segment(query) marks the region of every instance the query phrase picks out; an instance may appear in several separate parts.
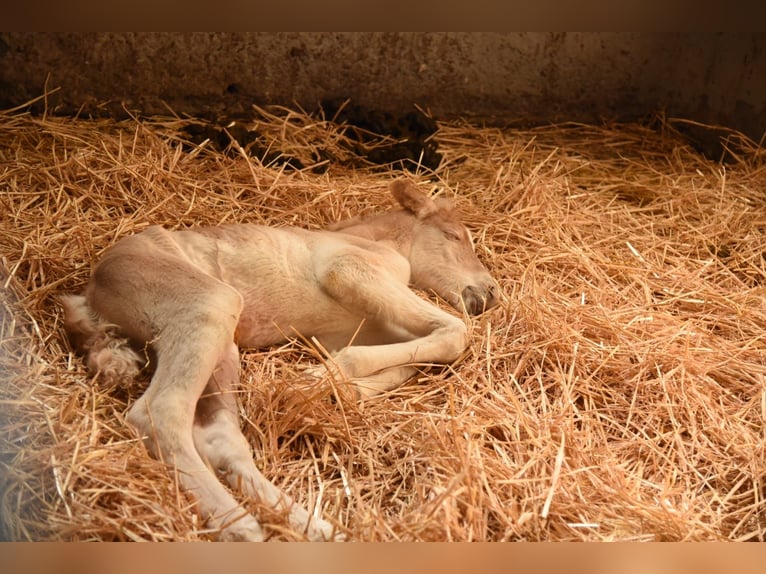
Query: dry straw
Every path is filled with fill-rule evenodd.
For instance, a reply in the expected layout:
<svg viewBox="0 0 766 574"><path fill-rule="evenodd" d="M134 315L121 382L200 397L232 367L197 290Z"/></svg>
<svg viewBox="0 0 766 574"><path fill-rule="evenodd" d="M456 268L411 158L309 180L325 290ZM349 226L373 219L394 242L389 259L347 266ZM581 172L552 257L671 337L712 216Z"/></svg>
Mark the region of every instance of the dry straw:
<svg viewBox="0 0 766 574"><path fill-rule="evenodd" d="M473 340L463 359L449 368L431 370L398 390L363 404L352 403L328 387L308 385L300 372L314 357L299 343L243 353L240 390L244 430L265 473L298 500L342 525L351 540L762 540L766 537L764 431L766 412L766 155L762 147L733 132L729 164L704 159L683 141L670 122L660 118L652 125L556 125L527 130L486 128L458 122L441 124L435 138L445 159L437 172L416 175L423 188L454 195L476 239L478 251L505 292L500 307L470 322ZM318 171L310 164L326 157L348 158L343 126L291 109L258 110L258 127L269 150L300 158L306 169L293 172L250 156L234 145L224 154L208 143L188 144L184 129L191 120L168 117L117 122L30 115L18 110L0 114L0 276L2 287L1 408L2 538L16 540L196 540L210 539L171 474L149 456L125 424L125 412L147 381L114 390L87 378L80 358L73 356L63 334L56 294L81 290L93 260L119 238L158 223L172 228L239 221L320 227L353 214L391 207L386 184L398 174L329 161ZM250 502L277 539L294 540L283 519Z"/></svg>

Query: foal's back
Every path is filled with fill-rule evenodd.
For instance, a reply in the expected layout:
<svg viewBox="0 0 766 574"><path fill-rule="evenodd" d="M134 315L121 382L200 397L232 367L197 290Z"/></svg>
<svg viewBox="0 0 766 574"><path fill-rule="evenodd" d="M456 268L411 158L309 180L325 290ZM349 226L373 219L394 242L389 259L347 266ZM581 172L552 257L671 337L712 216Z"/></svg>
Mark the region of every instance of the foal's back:
<svg viewBox="0 0 766 574"><path fill-rule="evenodd" d="M252 224L237 224L175 231L156 226L122 240L106 253L97 267L89 291L90 305L108 320L112 320L131 333L136 333L115 310L104 306L98 299L98 293L119 283L129 285L139 274L143 285L163 281L171 269L185 277L173 295L180 299L187 298L189 305L200 304L194 300L195 285L213 280L220 282L222 290L236 293L241 300L236 336L238 345L248 347L264 347L278 343L291 336L316 337L329 348L337 348L347 344L365 319L336 298L328 296L318 276L334 272L347 274L386 274L405 284L409 278L409 263L392 248L358 236L334 232L288 227L275 228Z"/></svg>

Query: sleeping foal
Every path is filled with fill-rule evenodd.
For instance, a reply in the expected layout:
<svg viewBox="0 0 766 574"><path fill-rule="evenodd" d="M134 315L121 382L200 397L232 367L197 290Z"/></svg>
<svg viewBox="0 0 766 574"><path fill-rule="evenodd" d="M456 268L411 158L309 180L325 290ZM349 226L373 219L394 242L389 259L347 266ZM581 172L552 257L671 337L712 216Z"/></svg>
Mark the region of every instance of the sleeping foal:
<svg viewBox="0 0 766 574"><path fill-rule="evenodd" d="M468 345L465 322L417 296L407 285L434 291L459 310L475 315L496 304L494 281L474 253L470 234L448 202L431 199L406 180L392 182L391 192L402 208L366 218L353 218L322 231L242 224L171 231L155 226L116 242L96 265L84 296L62 296L66 329L76 348L85 354L89 370L117 381L135 376L144 361L134 349L150 346L156 354L156 368L146 391L128 411L128 420L144 439L151 453L177 470L181 487L195 497L199 512L222 540L264 540L264 533L256 518L245 512L215 474L225 476L230 487L287 513L291 527L313 540L331 540L339 537L331 523L313 516L264 477L253 461L249 445L241 432L234 387L238 381L239 347L265 347L284 341L286 334L317 339L324 348L334 351L328 365L334 377L353 385L361 399L397 387L416 373L416 363L452 363ZM322 376L323 366L312 373Z"/></svg>

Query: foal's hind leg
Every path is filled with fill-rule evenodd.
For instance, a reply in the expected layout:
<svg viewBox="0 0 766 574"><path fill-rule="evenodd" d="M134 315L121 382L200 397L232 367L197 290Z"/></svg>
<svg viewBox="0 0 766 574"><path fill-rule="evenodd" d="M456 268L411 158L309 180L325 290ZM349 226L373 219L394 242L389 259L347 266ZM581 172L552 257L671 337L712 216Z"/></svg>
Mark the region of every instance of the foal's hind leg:
<svg viewBox="0 0 766 574"><path fill-rule="evenodd" d="M221 310L234 302L232 298L225 297L214 301L203 301L211 306L204 309L174 309L173 321L166 325L155 342L157 353L157 368L147 391L133 406L128 415L129 422L145 437L148 448L159 458L176 470L181 487L196 499L198 508L208 527L218 531L222 540L260 541L264 539L263 531L254 517L246 513L201 458L195 445L193 427L198 400L212 374L231 344L237 314Z"/></svg>
<svg viewBox="0 0 766 574"><path fill-rule="evenodd" d="M233 394L233 385L238 380L239 356L236 345L232 343L224 354L198 403L194 426L194 442L202 458L215 470L223 475L231 487L257 499L274 508L287 511L290 524L294 529L312 540L331 540L335 537L333 526L320 518L313 517L302 507L294 502L263 475L255 465L249 445L240 429L237 400Z"/></svg>
<svg viewBox="0 0 766 574"><path fill-rule="evenodd" d="M137 240L126 243L104 258L96 269L87 293L90 306L107 321L120 325L123 331L136 340L150 342L156 353L157 367L147 390L133 405L127 415L128 421L144 439L149 451L176 471L181 488L196 499L198 509L209 527L219 531L221 538L231 540L264 540L263 531L255 518L247 514L201 458L194 444L193 427L198 400L221 359L230 348L242 306L241 296L235 291L177 256L169 255Z"/></svg>

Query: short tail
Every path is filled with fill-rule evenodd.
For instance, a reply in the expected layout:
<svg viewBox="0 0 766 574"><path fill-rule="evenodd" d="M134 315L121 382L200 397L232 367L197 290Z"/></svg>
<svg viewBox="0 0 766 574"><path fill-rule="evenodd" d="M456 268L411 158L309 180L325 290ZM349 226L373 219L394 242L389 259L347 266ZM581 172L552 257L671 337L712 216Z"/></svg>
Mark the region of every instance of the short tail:
<svg viewBox="0 0 766 574"><path fill-rule="evenodd" d="M95 313L88 305L85 297L78 295L62 295L60 301L64 310L64 326L73 347L84 356L89 373L94 376L98 374L108 385L114 385L128 383L137 375L145 363L144 359L129 346L128 339L120 336L117 326L106 322Z"/></svg>

